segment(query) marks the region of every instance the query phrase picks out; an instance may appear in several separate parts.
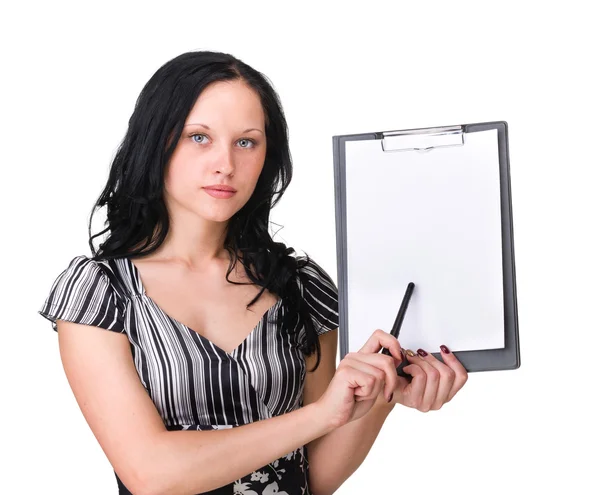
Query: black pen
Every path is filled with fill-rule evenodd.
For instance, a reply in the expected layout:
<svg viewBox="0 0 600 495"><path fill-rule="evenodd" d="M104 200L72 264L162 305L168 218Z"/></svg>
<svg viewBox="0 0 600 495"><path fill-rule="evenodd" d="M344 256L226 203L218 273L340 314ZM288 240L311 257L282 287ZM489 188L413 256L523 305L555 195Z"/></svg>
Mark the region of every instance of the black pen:
<svg viewBox="0 0 600 495"><path fill-rule="evenodd" d="M412 281L408 285L404 296L397 315L390 333L396 338L398 338L401 326L415 285ZM405 353L403 353L404 360L396 368L398 376L402 376L406 378L410 381L412 376L403 371L404 367L410 364L406 357ZM383 348L382 354L391 356L390 352L387 348Z"/></svg>

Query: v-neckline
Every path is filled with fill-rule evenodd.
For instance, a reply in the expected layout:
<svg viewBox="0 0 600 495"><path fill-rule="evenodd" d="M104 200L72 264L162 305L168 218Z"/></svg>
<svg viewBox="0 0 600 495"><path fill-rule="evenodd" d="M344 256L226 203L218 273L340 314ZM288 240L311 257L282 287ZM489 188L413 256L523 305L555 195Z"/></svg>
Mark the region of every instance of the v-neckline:
<svg viewBox="0 0 600 495"><path fill-rule="evenodd" d="M143 297L152 304L157 311L177 325L181 326L187 331L192 333L221 352L232 358L234 357L237 352L251 337L262 325L265 315L270 316L271 312L275 310L280 304L283 298L278 297L277 301L263 313L260 319L256 325L239 344L230 352L225 350L195 330L174 318L163 310L153 298L147 295L145 287L141 278L141 275L137 267L129 257L125 256L124 258L128 263L132 270L137 283Z"/></svg>

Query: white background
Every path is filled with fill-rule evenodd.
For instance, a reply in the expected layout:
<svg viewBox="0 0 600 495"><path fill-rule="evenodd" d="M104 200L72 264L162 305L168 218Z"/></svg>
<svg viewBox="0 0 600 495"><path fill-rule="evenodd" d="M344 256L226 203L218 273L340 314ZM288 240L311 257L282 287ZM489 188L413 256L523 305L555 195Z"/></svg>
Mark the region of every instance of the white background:
<svg viewBox="0 0 600 495"><path fill-rule="evenodd" d="M292 183L272 219L285 227L276 238L313 257L336 278L335 225L331 136L339 134L505 120L508 124L522 367L512 371L475 373L456 398L437 412L423 413L396 406L365 461L337 492L342 495L372 493L481 494L532 493L590 493L597 489L597 362L600 304L599 173L598 19L589 2L312 2L213 2L14 2L3 9L0 32L2 56L2 108L3 339L1 348L2 420L0 493L110 494L118 492L112 469L80 412L62 370L55 334L50 323L37 313L55 277L75 255L89 253L87 223L91 209L106 180L110 162L124 133L136 99L145 82L164 62L186 51L204 49L230 52L269 76L281 98L289 123L295 169ZM387 178L374 175L364 194L377 194L377 182Z"/></svg>

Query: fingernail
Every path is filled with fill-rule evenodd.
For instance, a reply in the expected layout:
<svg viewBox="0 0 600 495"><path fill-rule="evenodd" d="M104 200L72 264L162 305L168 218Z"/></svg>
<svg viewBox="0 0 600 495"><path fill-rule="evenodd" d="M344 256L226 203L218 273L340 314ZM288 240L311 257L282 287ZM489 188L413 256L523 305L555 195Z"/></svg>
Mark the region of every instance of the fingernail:
<svg viewBox="0 0 600 495"><path fill-rule="evenodd" d="M427 352L422 349L418 349L417 352L421 357L426 357L428 355Z"/></svg>
<svg viewBox="0 0 600 495"><path fill-rule="evenodd" d="M443 345L441 345L440 348L441 349L443 353L447 354L451 353L450 352L447 346Z"/></svg>
<svg viewBox="0 0 600 495"><path fill-rule="evenodd" d="M408 349L409 350L406 350L407 355L414 358L415 354L412 350Z"/></svg>
<svg viewBox="0 0 600 495"><path fill-rule="evenodd" d="M387 399L388 404L390 401L391 403L391 401L393 397L393 392L392 395L391 393Z"/></svg>

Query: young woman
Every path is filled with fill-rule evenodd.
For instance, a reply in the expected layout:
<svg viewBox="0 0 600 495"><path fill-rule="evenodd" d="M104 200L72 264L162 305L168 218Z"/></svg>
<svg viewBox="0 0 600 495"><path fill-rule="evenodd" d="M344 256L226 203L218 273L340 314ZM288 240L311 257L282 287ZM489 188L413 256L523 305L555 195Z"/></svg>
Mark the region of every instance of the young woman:
<svg viewBox="0 0 600 495"><path fill-rule="evenodd" d="M120 494L332 494L364 460L389 412L397 402L424 411L441 408L464 384L468 375L453 354L443 347L443 363L427 353L407 351L411 364L403 369L414 377L410 385L395 369L403 357L399 341L378 328L359 352L349 353L336 369L338 319L337 288L328 274L312 259L272 240L268 230L270 212L290 183L292 172L286 121L277 95L263 75L230 54L210 52L186 52L163 65L143 87L110 171L108 181L94 209L107 205L107 229L89 238L93 256L77 255L56 279L40 312L58 333L61 358L68 381L85 418L114 469ZM96 252L91 240L107 232L108 236ZM391 349L392 357L379 353L382 347Z"/></svg>

